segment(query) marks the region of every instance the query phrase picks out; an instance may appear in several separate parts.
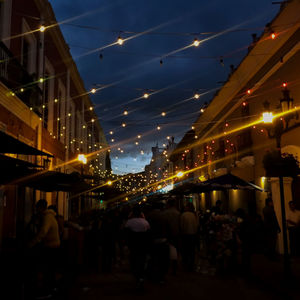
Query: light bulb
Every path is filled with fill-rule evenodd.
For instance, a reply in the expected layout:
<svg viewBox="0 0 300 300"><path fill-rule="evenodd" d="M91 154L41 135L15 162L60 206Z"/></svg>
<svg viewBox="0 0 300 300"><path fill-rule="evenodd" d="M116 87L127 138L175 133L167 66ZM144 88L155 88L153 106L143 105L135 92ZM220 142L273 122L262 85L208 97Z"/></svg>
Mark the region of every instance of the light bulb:
<svg viewBox="0 0 300 300"><path fill-rule="evenodd" d="M193 43L194 46L197 47L200 45L200 41L197 39L195 39Z"/></svg>
<svg viewBox="0 0 300 300"><path fill-rule="evenodd" d="M117 42L120 46L121 45L125 42L124 41L121 37L120 35L117 40Z"/></svg>

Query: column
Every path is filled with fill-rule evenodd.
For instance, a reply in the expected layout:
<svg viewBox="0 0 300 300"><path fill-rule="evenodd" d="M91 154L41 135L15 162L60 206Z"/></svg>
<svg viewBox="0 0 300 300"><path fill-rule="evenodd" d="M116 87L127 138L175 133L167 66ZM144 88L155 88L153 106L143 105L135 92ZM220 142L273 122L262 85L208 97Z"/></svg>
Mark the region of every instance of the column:
<svg viewBox="0 0 300 300"><path fill-rule="evenodd" d="M272 197L274 205L274 209L281 229L281 233L278 236L278 250L280 254L284 254L283 242L282 223L282 219L280 193L279 178L273 176L270 180L271 183ZM288 202L292 200L292 190L291 186L292 182L293 179L289 177L284 177L283 179L284 191L285 209L287 215L287 213L289 209Z"/></svg>

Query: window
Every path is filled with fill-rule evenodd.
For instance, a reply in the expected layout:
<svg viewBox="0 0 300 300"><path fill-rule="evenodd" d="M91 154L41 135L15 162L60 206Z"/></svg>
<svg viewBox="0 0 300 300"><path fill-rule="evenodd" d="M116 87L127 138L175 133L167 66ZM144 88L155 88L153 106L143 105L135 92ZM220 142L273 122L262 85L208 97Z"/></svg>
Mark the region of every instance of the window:
<svg viewBox="0 0 300 300"><path fill-rule="evenodd" d="M29 52L30 47L29 42L25 39L23 40L22 55L22 63L25 70L29 71Z"/></svg>
<svg viewBox="0 0 300 300"><path fill-rule="evenodd" d="M57 136L59 140L61 140L60 136L61 132L61 107L62 97L62 93L60 89L58 96L58 102L56 103L57 109Z"/></svg>
<svg viewBox="0 0 300 300"><path fill-rule="evenodd" d="M27 35L23 35L22 41L21 58L21 63L28 72L30 74L36 73L36 67L37 47L37 42L35 37L34 34L25 34ZM22 32L25 33L31 32L31 29L24 18L23 17L22 24Z"/></svg>
<svg viewBox="0 0 300 300"><path fill-rule="evenodd" d="M43 122L44 128L48 129L48 121L49 109L48 109L50 97L50 89L49 84L50 84L49 80L45 80L44 85L44 95L43 112ZM45 73L45 78L49 78L49 74Z"/></svg>

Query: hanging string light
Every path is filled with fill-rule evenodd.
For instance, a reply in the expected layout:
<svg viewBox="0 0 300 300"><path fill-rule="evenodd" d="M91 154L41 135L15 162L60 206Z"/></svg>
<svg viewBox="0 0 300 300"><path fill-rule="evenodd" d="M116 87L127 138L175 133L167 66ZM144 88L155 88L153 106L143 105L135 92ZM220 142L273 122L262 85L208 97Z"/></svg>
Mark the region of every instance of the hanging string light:
<svg viewBox="0 0 300 300"><path fill-rule="evenodd" d="M272 30L271 35L271 39L273 39L274 40L277 36Z"/></svg>
<svg viewBox="0 0 300 300"><path fill-rule="evenodd" d="M193 42L193 46L198 47L200 44L200 42L196 37Z"/></svg>
<svg viewBox="0 0 300 300"><path fill-rule="evenodd" d="M124 41L124 40L120 35L117 40L117 44L122 45L123 45Z"/></svg>
<svg viewBox="0 0 300 300"><path fill-rule="evenodd" d="M46 26L41 25L39 29L40 32L44 32L46 28L44 27Z"/></svg>

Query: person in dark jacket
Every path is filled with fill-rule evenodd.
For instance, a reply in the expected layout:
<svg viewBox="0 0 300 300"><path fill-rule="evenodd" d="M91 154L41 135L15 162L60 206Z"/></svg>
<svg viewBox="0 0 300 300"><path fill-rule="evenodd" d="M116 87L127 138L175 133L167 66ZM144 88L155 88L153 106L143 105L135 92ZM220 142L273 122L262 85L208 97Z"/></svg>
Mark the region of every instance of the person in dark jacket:
<svg viewBox="0 0 300 300"><path fill-rule="evenodd" d="M277 234L281 232L279 224L276 216L272 199L269 196L265 201L265 207L263 208L264 224L264 228L266 247L266 255L272 260L276 259L276 250Z"/></svg>

